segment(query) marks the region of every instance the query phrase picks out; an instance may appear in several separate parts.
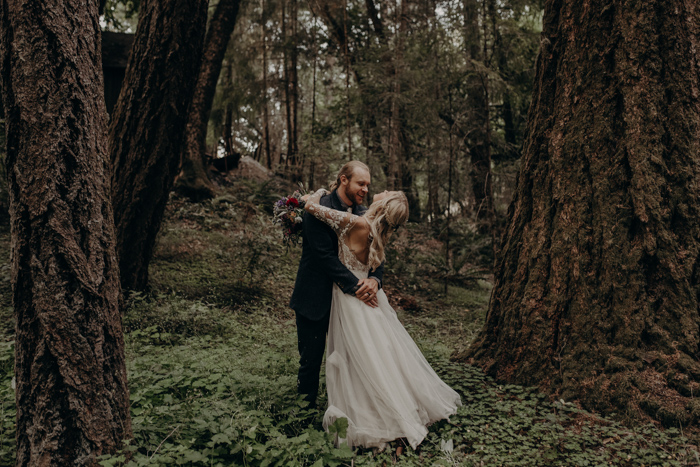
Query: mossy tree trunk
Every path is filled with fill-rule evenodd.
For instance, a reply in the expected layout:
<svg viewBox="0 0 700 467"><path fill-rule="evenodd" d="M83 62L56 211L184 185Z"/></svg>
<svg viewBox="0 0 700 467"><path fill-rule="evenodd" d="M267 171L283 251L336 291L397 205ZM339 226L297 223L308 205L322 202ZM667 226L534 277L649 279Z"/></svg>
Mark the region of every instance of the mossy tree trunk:
<svg viewBox="0 0 700 467"><path fill-rule="evenodd" d="M212 17L205 39L202 60L187 121L184 151L182 161L182 171L175 186L177 191L195 201L211 198L215 195L215 189L208 177L203 161L206 154L206 138L209 119L217 85L227 47L234 29L240 5L240 0L220 0Z"/></svg>
<svg viewBox="0 0 700 467"><path fill-rule="evenodd" d="M109 196L110 166L106 148L106 122L97 3L73 0L34 2L3 0L0 4L0 76L7 121L7 167L10 196L13 304L16 318L15 349L17 466L72 465L96 465L98 455L117 452L123 440L132 437L119 298L120 291L115 246L114 224Z"/></svg>
<svg viewBox="0 0 700 467"><path fill-rule="evenodd" d="M117 244L122 286L126 289L145 289L148 281L148 267L170 192L179 169L187 117L200 64L207 17L208 0L145 0L141 5L139 22L122 89L110 122L109 143L113 164L112 192L117 232Z"/></svg>
<svg viewBox="0 0 700 467"><path fill-rule="evenodd" d="M540 55L518 182L500 255L485 327L466 355L502 381L539 386L567 400L578 399L588 408L633 416L642 410L668 425L690 424L699 416L691 397L700 393L698 292L700 288L700 71L697 46L700 41L700 3L677 0L648 0L643 2L547 0L545 11Z"/></svg>

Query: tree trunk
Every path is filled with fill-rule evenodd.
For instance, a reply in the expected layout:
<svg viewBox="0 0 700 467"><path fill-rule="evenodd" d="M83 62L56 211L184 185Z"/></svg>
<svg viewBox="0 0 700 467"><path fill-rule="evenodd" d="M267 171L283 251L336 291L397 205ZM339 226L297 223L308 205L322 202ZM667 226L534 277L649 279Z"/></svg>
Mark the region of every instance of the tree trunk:
<svg viewBox="0 0 700 467"><path fill-rule="evenodd" d="M293 156L293 136L294 130L292 124L292 97L290 81L290 68L288 63L289 57L289 45L287 29L287 16L286 14L288 2L284 0L281 5L281 23L282 59L282 81L284 85L285 108L287 145L287 152L285 160L285 170L289 175L291 160Z"/></svg>
<svg viewBox="0 0 700 467"><path fill-rule="evenodd" d="M268 94L268 88L267 69L268 65L267 60L267 52L266 7L265 0L261 0L261 12L262 10L261 29L262 67L263 103L263 152L265 156L266 167L272 171L272 161L270 140L269 119Z"/></svg>
<svg viewBox="0 0 700 467"><path fill-rule="evenodd" d="M489 106L488 85L488 77L473 64L485 60L486 47L481 46L486 41L485 34L480 33L479 17L477 0L464 0L465 39L468 62L472 64L467 82L467 104L470 111L472 127L468 131L467 149L470 155L470 169L469 173L475 204L476 216L481 233L489 233L494 219L492 193Z"/></svg>
<svg viewBox="0 0 700 467"><path fill-rule="evenodd" d="M145 0L141 6L141 13L132 52L130 56L123 87L110 124L109 140L114 172L112 188L117 235L117 250L119 257L122 287L126 289L145 289L148 279L148 267L169 194L179 169L188 111L198 74L207 14L207 0Z"/></svg>
<svg viewBox="0 0 700 467"><path fill-rule="evenodd" d="M350 94L350 56L349 47L348 24L348 14L347 16L348 5L347 0L343 0L343 27L345 39L343 43L344 60L345 68L345 80L346 102L346 124L347 146L347 160L349 161L353 159L352 150L351 118L350 113L351 109Z"/></svg>
<svg viewBox="0 0 700 467"><path fill-rule="evenodd" d="M700 38L700 4L678 0L635 2L600 0L585 5L574 0L549 0L546 4L542 42L519 179L499 260L485 327L466 354L499 380L539 386L567 400L579 399L586 408L634 416L640 409L670 427L697 422L697 410L690 412L692 399L700 390L698 290L700 286L700 184L700 66L695 48Z"/></svg>
<svg viewBox="0 0 700 467"><path fill-rule="evenodd" d="M438 176L439 170L438 157L432 156L439 153L439 149L434 142L433 136L433 132L429 131L427 134L429 154L427 158L427 181L428 197L426 211L431 224L436 225L436 218L440 216L438 186ZM434 47L429 52L434 60L433 65L433 89L435 102L440 102L441 96L441 80L439 47ZM426 1L426 17L429 23L430 36L436 43L438 39L437 26L437 2L433 0L429 6ZM450 153L450 160L452 156Z"/></svg>
<svg viewBox="0 0 700 467"><path fill-rule="evenodd" d="M312 54L313 58L312 93L311 127L311 145L316 145L316 101L318 58L318 44L317 46L318 37L317 16L313 12L313 19ZM317 154L313 154L310 159L308 172L307 187L312 190L313 187L315 164ZM303 165L302 167L302 174L303 172ZM306 151L308 154L308 149Z"/></svg>
<svg viewBox="0 0 700 467"><path fill-rule="evenodd" d="M233 106L229 104L226 106L225 115L224 131L223 132L222 138L224 142L224 149L225 153L224 156L228 162L228 156L233 156L236 152L233 145ZM230 167L226 166L226 171L237 168L238 166L238 159L236 159L234 164Z"/></svg>
<svg viewBox="0 0 700 467"><path fill-rule="evenodd" d="M301 181L302 169L300 162L300 158L298 145L299 131L299 97L298 66L299 45L298 26L298 0L291 0L291 12L290 10L291 32L290 63L290 86L292 109L291 121L292 125L290 156L292 164L292 179L295 181Z"/></svg>
<svg viewBox="0 0 700 467"><path fill-rule="evenodd" d="M391 104L389 124L389 139L387 169L387 190L397 190L402 188L402 169L405 149L402 144L404 140L402 136L403 125L400 106L401 84L401 74L403 67L403 41L407 27L406 9L408 0L400 0L400 6L394 1L395 17L395 46L392 69L393 73L391 84Z"/></svg>
<svg viewBox="0 0 700 467"><path fill-rule="evenodd" d="M13 300L16 322L15 355L17 446L16 465L95 465L97 456L120 450L122 440L132 437L119 300L120 291L115 246L114 224L109 196L109 161L106 155L106 116L101 63L101 47L97 3L72 0L29 3L17 0L4 0L0 5L0 77L7 118L7 163L10 194Z"/></svg>
<svg viewBox="0 0 700 467"><path fill-rule="evenodd" d="M219 77L226 50L235 26L241 0L219 0L209 25L205 40L201 64L189 112L185 133L185 142L182 160L182 170L175 186L177 191L195 201L211 198L215 196L216 190L208 177L203 162L206 152L206 138L209 119ZM211 156L216 158L216 153Z"/></svg>

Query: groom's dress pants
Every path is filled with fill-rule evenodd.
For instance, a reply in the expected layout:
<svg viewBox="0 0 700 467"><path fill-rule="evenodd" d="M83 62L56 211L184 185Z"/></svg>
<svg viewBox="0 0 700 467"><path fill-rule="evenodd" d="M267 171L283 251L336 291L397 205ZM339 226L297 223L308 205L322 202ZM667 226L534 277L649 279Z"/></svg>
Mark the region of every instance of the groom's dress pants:
<svg viewBox="0 0 700 467"><path fill-rule="evenodd" d="M296 318L298 341L298 348L300 356L300 366L297 383L298 393L304 395L304 399L310 403L310 407L315 407L319 388L319 376L324 354L330 315L330 312L322 319L318 321L312 321L296 313Z"/></svg>

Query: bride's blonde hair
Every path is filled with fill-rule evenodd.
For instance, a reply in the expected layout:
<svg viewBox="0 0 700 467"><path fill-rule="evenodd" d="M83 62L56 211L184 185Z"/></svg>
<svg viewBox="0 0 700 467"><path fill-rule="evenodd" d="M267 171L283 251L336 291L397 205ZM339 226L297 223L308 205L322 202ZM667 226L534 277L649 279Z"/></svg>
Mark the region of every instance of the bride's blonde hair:
<svg viewBox="0 0 700 467"><path fill-rule="evenodd" d="M372 203L364 216L369 221L370 233L372 240L370 245L368 263L371 269L377 269L385 259L385 246L391 233L408 220L409 211L407 199L404 193L400 191L394 191L388 193L386 197L379 201Z"/></svg>

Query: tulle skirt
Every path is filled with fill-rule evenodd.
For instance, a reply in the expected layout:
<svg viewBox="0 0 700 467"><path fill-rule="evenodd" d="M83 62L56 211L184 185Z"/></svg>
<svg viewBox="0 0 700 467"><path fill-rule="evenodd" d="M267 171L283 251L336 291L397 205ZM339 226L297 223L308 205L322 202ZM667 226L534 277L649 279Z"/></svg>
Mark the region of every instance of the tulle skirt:
<svg viewBox="0 0 700 467"><path fill-rule="evenodd" d="M383 448L387 442L405 437L414 450L426 436L428 424L453 415L461 404L459 395L441 380L429 364L400 322L382 290L378 293L379 308L371 308L353 296L344 293L334 284L326 359L326 379L329 406L325 414L323 424L325 430L341 416L348 419L347 439L338 441L347 442L350 446L377 447Z"/></svg>

